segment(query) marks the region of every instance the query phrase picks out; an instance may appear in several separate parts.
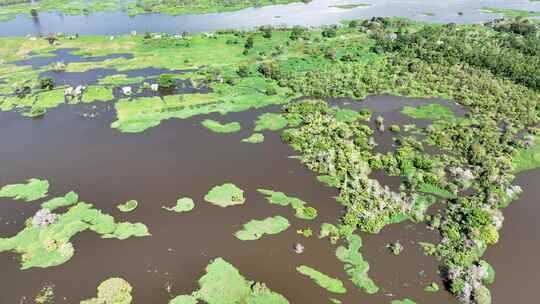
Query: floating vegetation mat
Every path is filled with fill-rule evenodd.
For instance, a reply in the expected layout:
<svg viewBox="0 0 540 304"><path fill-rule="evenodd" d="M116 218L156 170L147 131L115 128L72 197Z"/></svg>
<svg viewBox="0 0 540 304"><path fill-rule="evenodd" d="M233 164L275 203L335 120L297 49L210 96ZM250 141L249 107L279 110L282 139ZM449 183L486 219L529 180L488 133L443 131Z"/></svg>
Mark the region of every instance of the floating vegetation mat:
<svg viewBox="0 0 540 304"><path fill-rule="evenodd" d="M135 200L130 200L122 204L118 205L117 208L122 212L130 212L135 210L138 206L138 202Z"/></svg>
<svg viewBox="0 0 540 304"><path fill-rule="evenodd" d="M193 199L186 197L182 198L179 198L176 203L176 205L172 207L168 207L164 206L162 208L169 211L179 213L191 211L195 206Z"/></svg>
<svg viewBox="0 0 540 304"><path fill-rule="evenodd" d="M200 301L209 304L233 304L238 303L285 304L289 303L286 298L270 290L265 284L246 280L237 269L222 258L215 258L206 268L206 274L199 279L199 289L190 295L180 295L171 300L168 304L194 304Z"/></svg>
<svg viewBox="0 0 540 304"><path fill-rule="evenodd" d="M307 203L297 198L288 196L284 193L266 189L258 189L257 191L265 195L269 203L284 206L290 205L296 211L295 216L301 219L311 220L317 218L317 211L315 208L306 206Z"/></svg>
<svg viewBox="0 0 540 304"><path fill-rule="evenodd" d="M243 241L252 240L256 240L260 238L266 234L272 235L277 234L286 230L290 226L289 221L285 218L281 216L275 216L273 217L269 217L263 220L252 220L243 225L243 229L235 233L235 236L239 239Z"/></svg>
<svg viewBox="0 0 540 304"><path fill-rule="evenodd" d="M208 192L204 198L206 201L220 207L225 207L237 205L244 204L245 200L244 195L244 191L235 185L231 183L226 183L222 185L214 187Z"/></svg>
<svg viewBox="0 0 540 304"><path fill-rule="evenodd" d="M205 119L201 124L206 128L214 132L219 133L230 133L237 132L241 130L241 125L237 122L232 122L224 124L221 123L217 121L209 119Z"/></svg>
<svg viewBox="0 0 540 304"><path fill-rule="evenodd" d="M347 292L347 291L343 284L339 279L333 278L310 267L304 265L300 265L302 266L297 267L297 271L302 274L312 279L316 284L332 293L342 294Z"/></svg>
<svg viewBox="0 0 540 304"><path fill-rule="evenodd" d="M265 138L263 134L259 133L253 133L253 134L246 138L242 139L242 142L250 143L254 144L263 142Z"/></svg>
<svg viewBox="0 0 540 304"><path fill-rule="evenodd" d="M101 283L97 288L97 297L81 301L80 304L130 304L132 301L132 286L125 280L121 278L109 278Z"/></svg>
<svg viewBox="0 0 540 304"><path fill-rule="evenodd" d="M257 132L259 132L265 130L276 131L281 129L287 126L287 119L282 116L282 115L274 113L262 113L258 118L256 122L255 129L253 129Z"/></svg>
<svg viewBox="0 0 540 304"><path fill-rule="evenodd" d="M49 186L49 182L47 180L43 180L32 178L27 181L27 184L15 184L3 186L0 190L0 197L9 197L18 200L22 200L28 202L34 201L47 196Z"/></svg>

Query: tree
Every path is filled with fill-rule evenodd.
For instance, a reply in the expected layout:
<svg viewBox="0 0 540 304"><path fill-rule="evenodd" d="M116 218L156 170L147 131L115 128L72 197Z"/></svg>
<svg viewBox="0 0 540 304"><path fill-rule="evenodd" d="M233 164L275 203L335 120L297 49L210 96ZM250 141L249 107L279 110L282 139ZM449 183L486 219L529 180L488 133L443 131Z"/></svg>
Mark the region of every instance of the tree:
<svg viewBox="0 0 540 304"><path fill-rule="evenodd" d="M53 79L50 77L39 78L39 87L42 89L47 90L51 90L53 89L55 84Z"/></svg>
<svg viewBox="0 0 540 304"><path fill-rule="evenodd" d="M246 40L245 44L244 46L246 50L249 49L253 48L254 44L254 40L252 36L249 36Z"/></svg>

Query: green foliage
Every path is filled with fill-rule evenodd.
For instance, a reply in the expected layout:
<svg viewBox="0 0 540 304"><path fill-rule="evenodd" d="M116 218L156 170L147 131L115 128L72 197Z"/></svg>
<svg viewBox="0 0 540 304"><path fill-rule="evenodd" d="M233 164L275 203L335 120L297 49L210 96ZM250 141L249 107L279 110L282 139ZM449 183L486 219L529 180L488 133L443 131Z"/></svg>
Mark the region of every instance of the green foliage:
<svg viewBox="0 0 540 304"><path fill-rule="evenodd" d="M303 265L296 268L298 272L312 279L316 284L330 292L340 294L346 293L346 288L344 287L342 282L338 279L333 278L310 267Z"/></svg>
<svg viewBox="0 0 540 304"><path fill-rule="evenodd" d="M276 205L286 206L290 205L295 211L295 216L300 219L311 220L315 219L317 216L317 210L312 207L306 206L307 203L297 198L287 196L285 193L266 189L258 189L256 190L266 196L267 201L272 204L278 204Z"/></svg>
<svg viewBox="0 0 540 304"><path fill-rule="evenodd" d="M517 173L528 170L534 169L540 167L540 136L535 134L532 138L533 142L532 146L527 148L520 148L515 155L512 160L515 172Z"/></svg>
<svg viewBox="0 0 540 304"><path fill-rule="evenodd" d="M387 248L390 252L391 254L396 255L394 256L400 255L404 248L403 247L399 241L399 240L396 241L392 243L386 245Z"/></svg>
<svg viewBox="0 0 540 304"><path fill-rule="evenodd" d="M369 294L377 293L379 289L372 280L368 277L369 266L368 262L364 260L360 252L362 245L362 241L359 235L352 234L347 237L348 247L341 246L336 249L336 256L341 262L345 263L344 269L349 276L352 282L358 287L362 289Z"/></svg>
<svg viewBox="0 0 540 304"><path fill-rule="evenodd" d="M214 132L219 133L230 133L237 132L241 130L241 125L237 122L232 122L224 124L221 124L220 122L213 120L209 119L205 119L201 124L206 128Z"/></svg>
<svg viewBox="0 0 540 304"><path fill-rule="evenodd" d="M40 89L47 90L51 90L53 89L55 84L53 79L49 77L39 78L39 85Z"/></svg>
<svg viewBox="0 0 540 304"><path fill-rule="evenodd" d="M174 88L176 85L176 80L175 75L171 74L162 74L158 77L158 81L157 81L160 87L165 88Z"/></svg>
<svg viewBox="0 0 540 304"><path fill-rule="evenodd" d="M215 186L208 192L204 198L207 202L211 203L217 206L224 207L232 206L242 204L245 202L244 191L235 185L231 183L226 183L219 186Z"/></svg>
<svg viewBox="0 0 540 304"><path fill-rule="evenodd" d="M183 198L179 198L176 203L177 204L173 207L169 207L163 206L162 208L169 211L179 213L183 212L187 212L193 210L195 206L193 199L186 197Z"/></svg>
<svg viewBox="0 0 540 304"><path fill-rule="evenodd" d="M238 303L255 304L289 304L286 298L270 290L265 284L246 280L239 272L236 268L221 258L215 258L206 268L206 274L199 279L199 289L195 291L190 295L180 295L171 300L168 304L193 304L199 301L209 304L234 304Z"/></svg>
<svg viewBox="0 0 540 304"><path fill-rule="evenodd" d="M414 301L407 298L406 299L400 300L393 300L392 299L391 304L416 304L416 302L414 302Z"/></svg>
<svg viewBox="0 0 540 304"><path fill-rule="evenodd" d="M130 212L136 209L138 205L138 202L135 200L130 200L122 204L118 205L117 208L122 212Z"/></svg>
<svg viewBox="0 0 540 304"><path fill-rule="evenodd" d="M109 278L101 283L98 287L97 297L91 299L85 300L80 302L80 304L129 304L132 302L132 298L131 294L132 290L132 286L128 282L121 278Z"/></svg>
<svg viewBox="0 0 540 304"><path fill-rule="evenodd" d="M248 222L243 225L243 229L235 233L235 236L239 239L243 241L252 240L256 240L260 238L266 234L274 235L286 230L290 225L287 219L283 217L279 216L275 216L260 220L252 220Z"/></svg>
<svg viewBox="0 0 540 304"><path fill-rule="evenodd" d="M9 197L18 200L23 200L27 202L35 201L36 200L47 196L47 192L49 187L49 183L47 180L43 180L32 178L28 180L26 184L15 184L7 185L3 186L0 190L0 197Z"/></svg>
<svg viewBox="0 0 540 304"><path fill-rule="evenodd" d="M440 290L439 286L436 282L432 282L431 284L424 289L424 291L434 293L432 292L436 292Z"/></svg>

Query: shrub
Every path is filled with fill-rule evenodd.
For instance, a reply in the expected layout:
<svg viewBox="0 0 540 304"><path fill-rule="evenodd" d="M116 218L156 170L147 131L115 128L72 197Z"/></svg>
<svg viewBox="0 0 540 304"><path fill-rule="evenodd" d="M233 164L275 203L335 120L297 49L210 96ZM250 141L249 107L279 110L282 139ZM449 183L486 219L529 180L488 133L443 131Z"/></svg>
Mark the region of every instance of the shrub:
<svg viewBox="0 0 540 304"><path fill-rule="evenodd" d="M55 84L53 79L49 77L39 78L39 87L42 89L47 90L51 90L53 89Z"/></svg>
<svg viewBox="0 0 540 304"><path fill-rule="evenodd" d="M174 75L170 74L161 74L158 79L159 88L160 87L167 88L171 88L175 87L176 83L176 80L174 79Z"/></svg>

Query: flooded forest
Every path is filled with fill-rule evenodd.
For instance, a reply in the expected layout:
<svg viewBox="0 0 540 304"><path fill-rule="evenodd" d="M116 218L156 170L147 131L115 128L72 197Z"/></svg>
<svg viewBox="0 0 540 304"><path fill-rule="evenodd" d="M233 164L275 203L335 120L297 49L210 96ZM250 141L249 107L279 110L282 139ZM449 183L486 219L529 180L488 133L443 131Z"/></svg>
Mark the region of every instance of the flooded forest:
<svg viewBox="0 0 540 304"><path fill-rule="evenodd" d="M411 0L0 0L0 304L356 304L477 304L536 303L540 274L536 261L540 240L540 204L540 2L536 0L423 1Z"/></svg>

